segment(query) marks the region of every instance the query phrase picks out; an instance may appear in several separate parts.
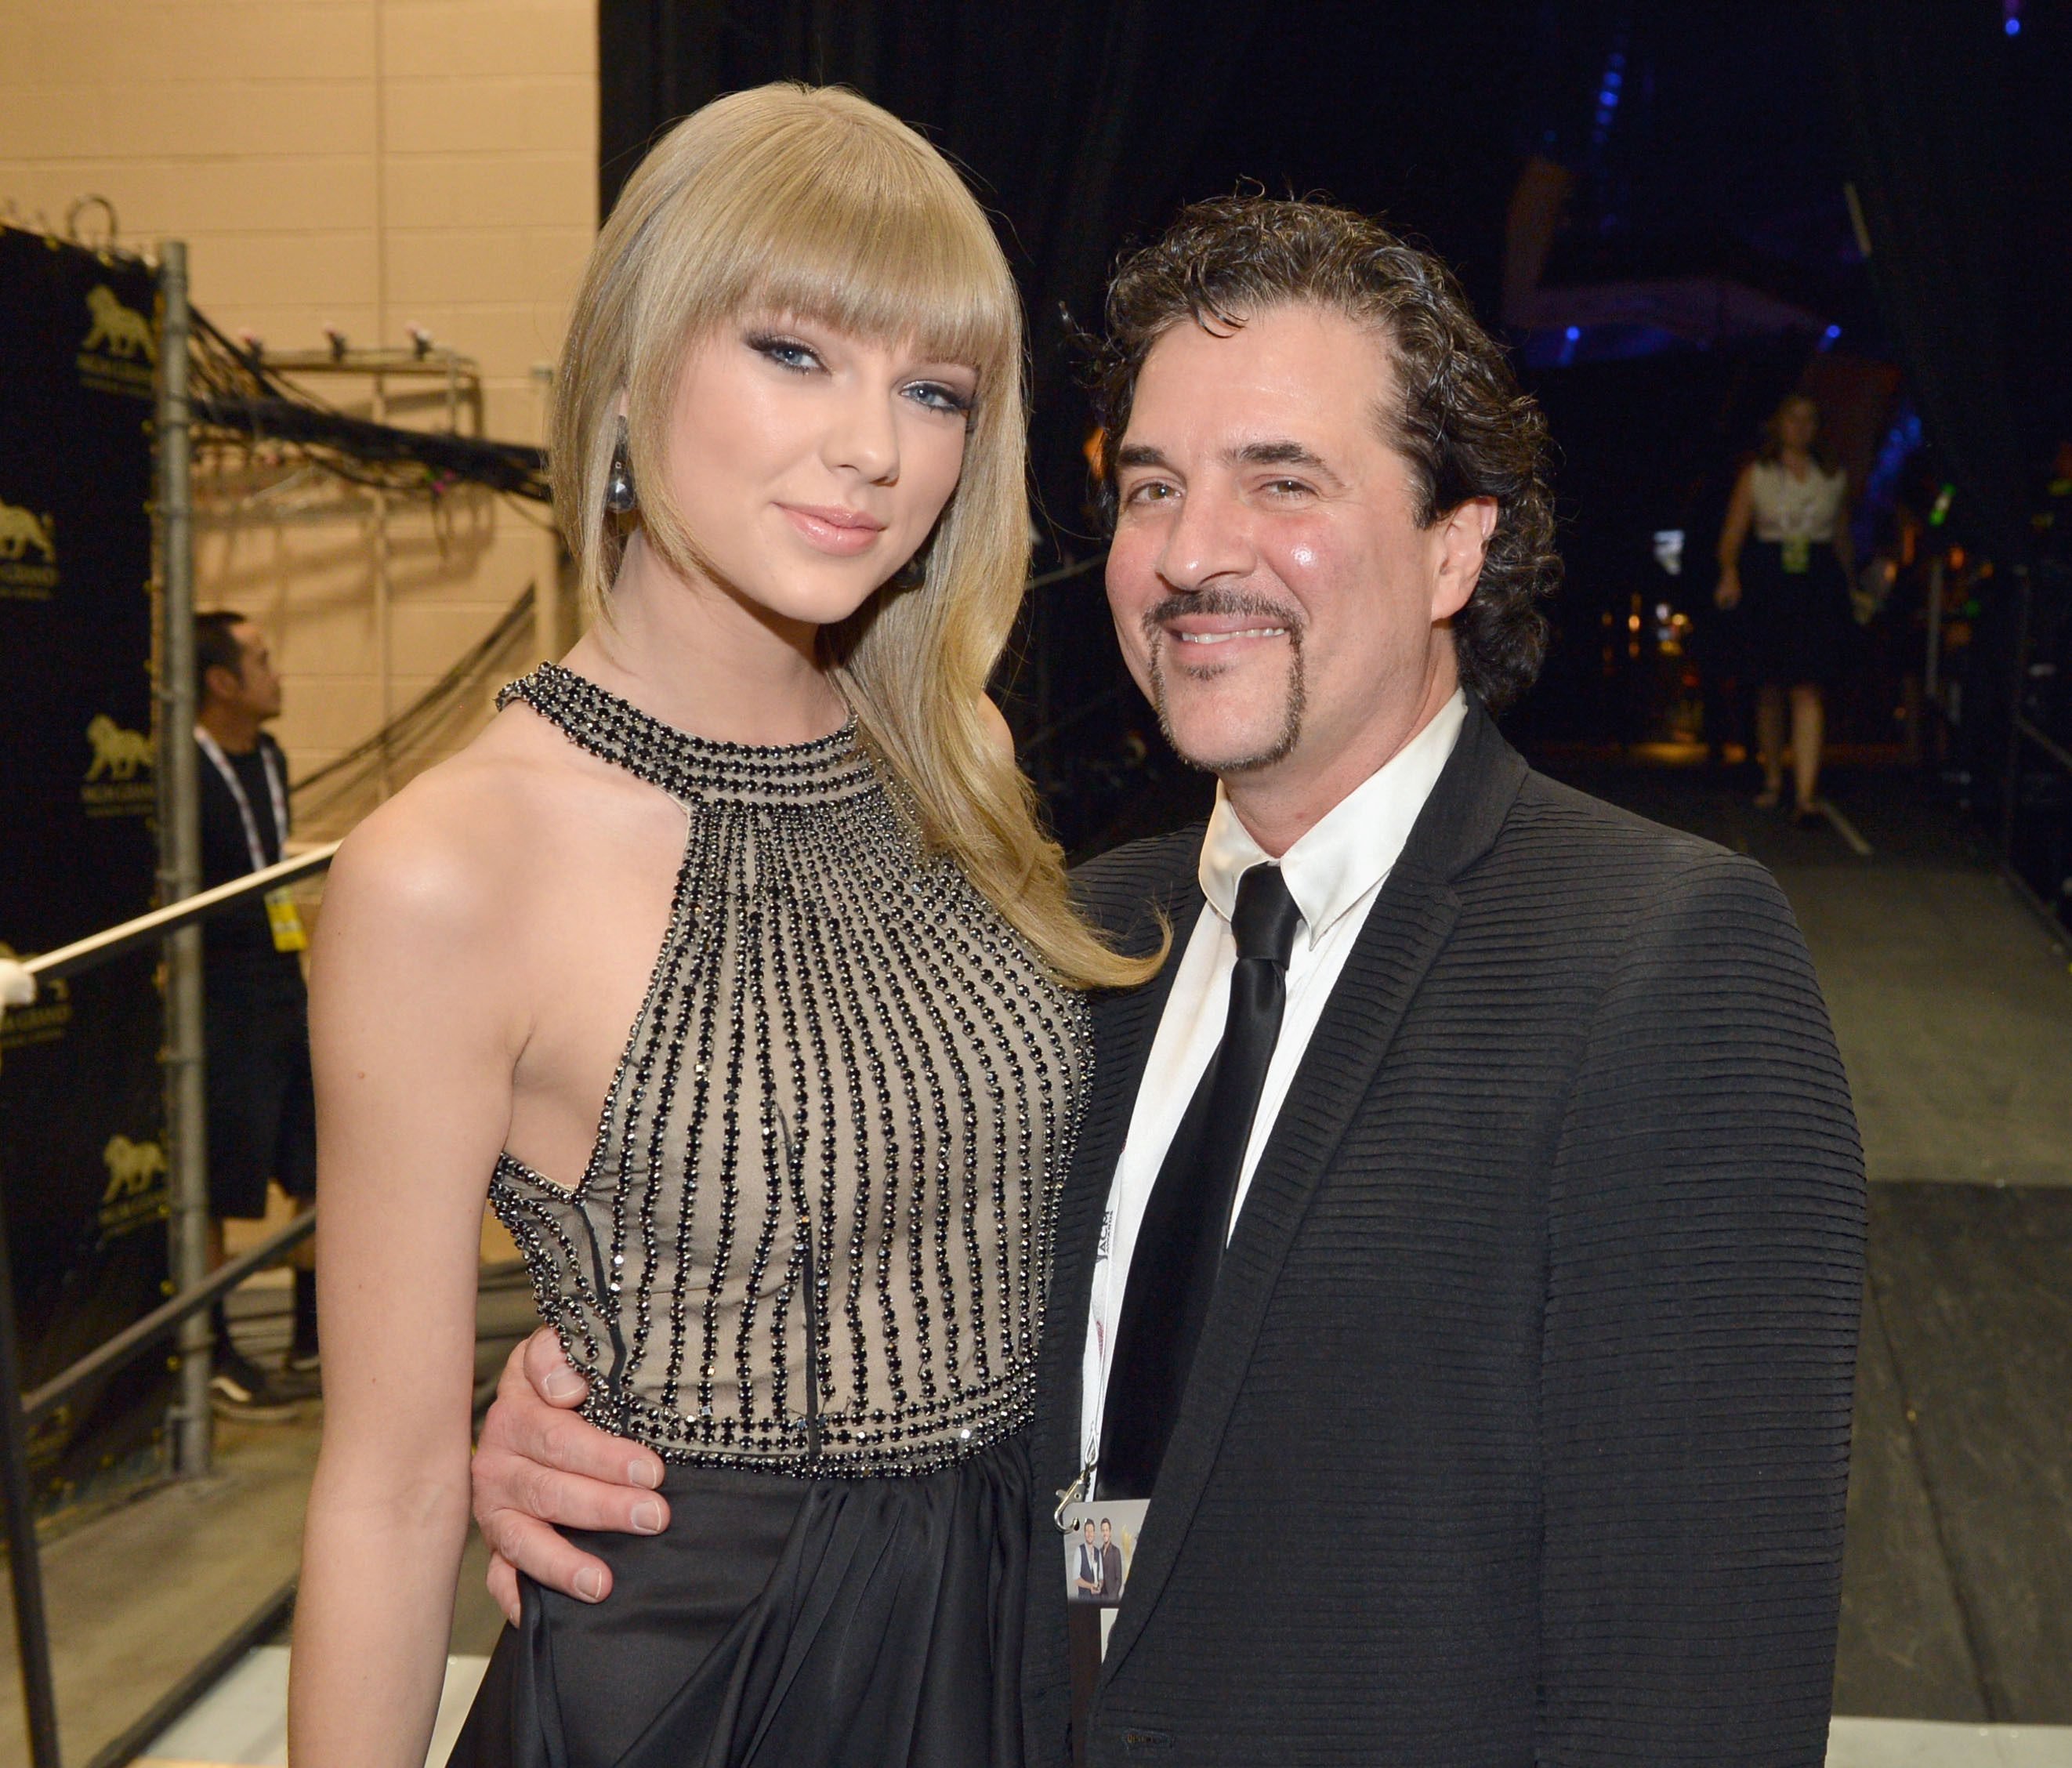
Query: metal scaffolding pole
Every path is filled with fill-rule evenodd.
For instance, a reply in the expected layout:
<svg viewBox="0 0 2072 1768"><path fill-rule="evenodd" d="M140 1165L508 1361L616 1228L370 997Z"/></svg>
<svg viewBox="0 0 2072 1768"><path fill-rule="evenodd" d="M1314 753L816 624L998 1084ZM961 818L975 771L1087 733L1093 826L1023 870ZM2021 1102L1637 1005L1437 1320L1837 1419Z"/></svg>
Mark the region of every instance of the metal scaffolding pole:
<svg viewBox="0 0 2072 1768"><path fill-rule="evenodd" d="M197 748L192 735L197 716L188 372L190 320L185 243L166 241L159 246L162 318L157 411L159 656L158 757L160 785L160 897L166 903L194 895L202 886ZM207 1278L208 1211L201 929L190 925L165 940L166 1099L170 1147L171 1262L175 1288L187 1290ZM214 1334L205 1311L188 1318L179 1332L180 1378L172 1433L174 1472L183 1478L205 1474L211 1464L213 1428L209 1400Z"/></svg>

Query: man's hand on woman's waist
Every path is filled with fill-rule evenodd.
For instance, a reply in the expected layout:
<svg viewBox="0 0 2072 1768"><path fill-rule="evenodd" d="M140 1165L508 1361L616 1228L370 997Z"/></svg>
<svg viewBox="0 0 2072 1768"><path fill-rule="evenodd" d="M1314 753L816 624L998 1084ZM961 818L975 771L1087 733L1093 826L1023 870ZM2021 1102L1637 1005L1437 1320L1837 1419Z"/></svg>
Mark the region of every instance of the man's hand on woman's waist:
<svg viewBox="0 0 2072 1768"><path fill-rule="evenodd" d="M542 1326L513 1351L500 1380L497 1397L487 1415L472 1462L473 1511L491 1554L487 1582L491 1595L513 1626L520 1620L519 1572L565 1594L594 1603L609 1595L612 1574L603 1561L582 1552L558 1533L560 1527L652 1536L668 1524L668 1504L659 1494L664 1465L654 1452L600 1429L573 1412L587 1393L587 1384L566 1361L554 1332Z"/></svg>

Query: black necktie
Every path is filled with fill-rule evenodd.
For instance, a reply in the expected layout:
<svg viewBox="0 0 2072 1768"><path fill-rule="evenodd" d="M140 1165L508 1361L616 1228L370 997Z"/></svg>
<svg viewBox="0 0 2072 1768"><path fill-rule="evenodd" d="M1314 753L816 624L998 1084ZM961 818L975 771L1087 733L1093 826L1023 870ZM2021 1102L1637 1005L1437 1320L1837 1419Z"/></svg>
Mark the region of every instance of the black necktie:
<svg viewBox="0 0 2072 1768"><path fill-rule="evenodd" d="M1149 1498L1165 1453L1226 1246L1237 1187L1260 1094L1278 1034L1285 1001L1285 973L1300 915L1277 866L1259 864L1240 878L1231 922L1237 949L1224 1035L1167 1150L1135 1241L1107 1388L1099 1467L1099 1490L1108 1498Z"/></svg>

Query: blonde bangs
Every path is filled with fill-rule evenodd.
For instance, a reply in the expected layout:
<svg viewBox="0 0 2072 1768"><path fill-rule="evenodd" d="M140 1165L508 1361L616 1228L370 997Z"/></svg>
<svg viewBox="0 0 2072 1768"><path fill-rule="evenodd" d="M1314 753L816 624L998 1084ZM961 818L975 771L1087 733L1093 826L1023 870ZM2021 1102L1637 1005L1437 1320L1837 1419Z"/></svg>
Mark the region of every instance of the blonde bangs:
<svg viewBox="0 0 2072 1768"><path fill-rule="evenodd" d="M742 252L758 269L726 304L731 310L788 313L871 339L912 342L927 358L975 367L980 373L982 390L1015 367L1020 330L1017 293L990 233L961 189L956 205L897 198L870 187L850 167L846 176L818 181L794 204L779 199L753 217L761 238L744 238ZM972 220L980 219L981 239L972 238ZM935 192L899 192L926 199Z"/></svg>
<svg viewBox="0 0 2072 1768"><path fill-rule="evenodd" d="M982 387L1018 368L1021 329L1018 291L985 213L952 169L919 136L847 93L767 88L722 100L682 127L730 122L729 107L791 112L751 131L713 126L707 151L683 169L672 237L649 240L653 279L643 297L633 379L670 381L684 350L718 324L750 311L791 314L878 340L912 339L929 356L977 368Z"/></svg>

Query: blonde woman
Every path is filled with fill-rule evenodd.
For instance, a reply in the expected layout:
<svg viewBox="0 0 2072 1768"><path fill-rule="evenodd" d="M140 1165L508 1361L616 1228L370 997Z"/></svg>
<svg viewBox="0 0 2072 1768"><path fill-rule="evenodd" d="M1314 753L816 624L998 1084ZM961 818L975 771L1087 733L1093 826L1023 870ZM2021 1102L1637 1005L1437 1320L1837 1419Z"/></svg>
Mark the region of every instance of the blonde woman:
<svg viewBox="0 0 2072 1768"><path fill-rule="evenodd" d="M595 1608L527 1585L454 1760L471 1764L986 1763L1018 1760L1018 1678L1029 1503L1023 1445L1047 1267L1052 1189L1066 1169L1083 1081L1086 1034L1075 986L1140 979L1078 923L984 683L1010 630L1027 559L1020 319L1013 285L983 213L941 157L893 118L848 93L774 86L718 101L666 136L627 187L594 251L564 351L553 449L559 510L593 623L569 656L514 684L483 736L368 820L334 869L315 964L327 1421L309 1516L290 1717L298 1768L421 1764L437 1704L467 1503L476 1224L486 1194L528 1257L542 1310L590 1387L585 1411L660 1472L666 1532L596 1540L616 1580L611 1603Z"/></svg>

